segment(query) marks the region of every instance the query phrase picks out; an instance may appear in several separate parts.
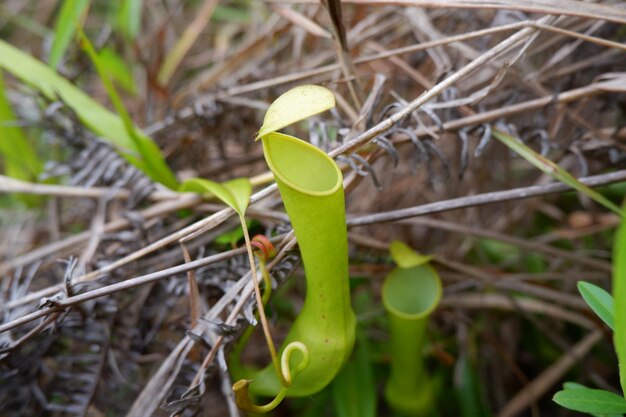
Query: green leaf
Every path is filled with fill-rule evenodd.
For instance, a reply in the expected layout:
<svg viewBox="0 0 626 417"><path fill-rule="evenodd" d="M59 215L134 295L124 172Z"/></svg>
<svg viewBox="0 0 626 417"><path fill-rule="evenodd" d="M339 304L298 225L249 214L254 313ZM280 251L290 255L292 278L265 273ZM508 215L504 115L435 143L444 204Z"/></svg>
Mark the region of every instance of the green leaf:
<svg viewBox="0 0 626 417"><path fill-rule="evenodd" d="M587 389L590 389L584 385L577 383L569 381L564 383L563 386L565 390ZM602 414L590 413L595 417L623 417L623 414Z"/></svg>
<svg viewBox="0 0 626 417"><path fill-rule="evenodd" d="M538 154L518 140L509 135L497 130L493 130L492 135L520 156L548 175L561 182L584 194L610 210L621 216L621 211L617 206L601 194L580 182L575 177L555 163Z"/></svg>
<svg viewBox="0 0 626 417"><path fill-rule="evenodd" d="M579 291L585 301L592 310L614 331L614 319L613 315L614 307L614 302L612 296L605 290L591 283L580 281L577 285Z"/></svg>
<svg viewBox="0 0 626 417"><path fill-rule="evenodd" d="M38 175L42 172L43 165L34 149L28 141L21 128L15 124L17 121L10 104L6 97L2 70L0 73L0 154L3 158L5 171L5 175L15 178L28 181L37 181ZM19 195L19 198L29 205L36 205L40 199L34 196Z"/></svg>
<svg viewBox="0 0 626 417"><path fill-rule="evenodd" d="M99 56L100 65L101 65L107 75L120 86L129 93L135 95L137 91L136 88L135 83L131 69L127 66L125 61L112 48L106 47L100 51Z"/></svg>
<svg viewBox="0 0 626 417"><path fill-rule="evenodd" d="M49 65L53 68L57 67L67 49L74 34L77 26L77 22L84 20L85 13L90 2L89 0L64 0L55 24L54 37L49 58Z"/></svg>
<svg viewBox="0 0 626 417"><path fill-rule="evenodd" d="M151 139L137 129L135 138L131 137L126 128L122 119L84 93L54 71L36 59L0 39L0 67L5 69L21 80L30 85L50 100L62 100L88 128L98 135L106 139L117 148L123 157L154 180L172 189L176 189L178 184L176 179L162 158L159 149ZM138 137L143 149L150 149L150 153L154 158L150 161L145 161L135 143Z"/></svg>
<svg viewBox="0 0 626 417"><path fill-rule="evenodd" d="M390 253L395 262L402 268L410 268L424 264L430 261L434 257L431 255L422 255L413 250L411 247L400 241L393 241L390 246Z"/></svg>
<svg viewBox="0 0 626 417"><path fill-rule="evenodd" d="M626 400L622 397L614 393L608 391L596 389L591 389L584 387L578 387L574 389L568 389L557 392L553 398L555 402L563 407L576 411L597 414L619 414L626 413Z"/></svg>
<svg viewBox="0 0 626 417"><path fill-rule="evenodd" d="M338 417L376 417L377 401L376 384L375 384L371 362L370 348L366 338L359 332L357 332L357 342L355 350L351 358L333 381L332 386L333 398L336 412Z"/></svg>
<svg viewBox="0 0 626 417"><path fill-rule="evenodd" d="M5 159L5 168L9 171L13 171L14 175L10 175L11 177L29 181L34 181L41 172L43 166L36 153L26 138L21 128L16 125L17 121L10 104L6 97L2 71L0 71L0 136L3 138L0 141L0 151Z"/></svg>
<svg viewBox="0 0 626 417"><path fill-rule="evenodd" d="M205 179L199 178L193 178L185 181L181 186L179 191L184 192L195 192L203 194L207 197L214 196L235 210L240 216L244 216L251 196L252 188L249 180L245 178L236 179L220 183Z"/></svg>
<svg viewBox="0 0 626 417"><path fill-rule="evenodd" d="M128 41L134 41L140 30L141 26L142 0L123 0L117 16L117 28Z"/></svg>
<svg viewBox="0 0 626 417"><path fill-rule="evenodd" d="M315 85L303 85L294 88L286 92L280 96L271 104L266 113L263 124L258 133L256 139L258 139L292 124L335 107L335 99L333 93L329 90L323 87Z"/></svg>
<svg viewBox="0 0 626 417"><path fill-rule="evenodd" d="M620 379L622 390L626 394L626 222L622 220L617 232L615 239L615 244L613 250L613 262L614 264L612 282L614 303L614 343L618 359Z"/></svg>

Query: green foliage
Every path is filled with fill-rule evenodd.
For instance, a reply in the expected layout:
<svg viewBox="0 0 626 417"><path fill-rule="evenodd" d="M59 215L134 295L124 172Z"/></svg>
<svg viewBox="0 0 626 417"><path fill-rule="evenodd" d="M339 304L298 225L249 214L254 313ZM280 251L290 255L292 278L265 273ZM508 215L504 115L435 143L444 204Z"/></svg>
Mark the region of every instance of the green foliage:
<svg viewBox="0 0 626 417"><path fill-rule="evenodd" d="M456 394L459 402L461 417L490 417L491 413L485 403L484 398L482 393L483 385L473 364L466 358L459 358L461 362L456 365L461 367L460 376L460 383L456 390Z"/></svg>
<svg viewBox="0 0 626 417"><path fill-rule="evenodd" d="M21 128L17 125L17 121L6 95L4 82L2 73L0 70L0 130L2 138L0 141L0 152L4 157L5 170L8 176L29 181L34 181L41 172L42 168L42 164L35 151L26 138Z"/></svg>
<svg viewBox="0 0 626 417"><path fill-rule="evenodd" d="M622 391L626 393L626 222L622 221L616 234L613 255L613 276L612 280L614 304L614 343L618 359L620 379Z"/></svg>
<svg viewBox="0 0 626 417"><path fill-rule="evenodd" d="M123 157L154 180L172 189L177 189L179 184L163 159L157 146L151 139L137 129L134 130L134 136L130 133L122 118L112 113L51 69L33 57L5 42L0 39L0 67L5 69L24 82L30 85L50 100L62 100L88 128L98 135L108 140L116 147ZM144 154L148 156L147 160Z"/></svg>
<svg viewBox="0 0 626 417"><path fill-rule="evenodd" d="M92 61L114 107L116 111L122 119L127 135L132 140L134 147L140 154L147 167L150 171L157 172L159 176L165 178L169 172L166 166L163 166L160 152L154 143L148 138L140 135L110 79L104 66L101 62L100 57L95 50L92 44L81 30L80 35L82 47L89 56ZM149 171L144 171L147 175Z"/></svg>
<svg viewBox="0 0 626 417"><path fill-rule="evenodd" d="M614 304L613 297L608 292L601 288L588 282L580 281L577 285L579 291L585 301L594 312L614 331Z"/></svg>
<svg viewBox="0 0 626 417"><path fill-rule="evenodd" d="M28 141L21 128L16 125L17 121L6 95L2 71L0 71L0 155L3 159L4 171L7 176L31 182L36 181L43 168L43 165L34 149ZM34 196L19 195L20 199L30 205L38 204L39 199Z"/></svg>
<svg viewBox="0 0 626 417"><path fill-rule="evenodd" d="M246 23L250 21L251 14L249 10L245 9L218 5L213 13L212 20L224 21L234 23Z"/></svg>
<svg viewBox="0 0 626 417"><path fill-rule="evenodd" d="M589 388L581 384L573 382L569 381L571 382L564 382L563 386L565 390L587 389ZM623 417L623 414L606 414L590 413L592 416L597 417Z"/></svg>
<svg viewBox="0 0 626 417"><path fill-rule="evenodd" d="M566 408L576 411L603 415L610 414L621 414L626 413L626 401L622 396L603 390L587 388L579 385L575 387L571 386L556 393L553 399L556 403Z"/></svg>
<svg viewBox="0 0 626 417"><path fill-rule="evenodd" d="M485 238L476 239L475 249L476 254L489 263L503 267L509 267L513 265L519 265L523 257L521 249L517 246L508 243L493 239Z"/></svg>
<svg viewBox="0 0 626 417"><path fill-rule="evenodd" d="M223 245L229 245L234 246L240 241L244 238L244 232L242 226L238 226L233 229L220 235L215 239L215 243ZM246 220L246 226L249 230L258 223L251 220Z"/></svg>
<svg viewBox="0 0 626 417"><path fill-rule="evenodd" d="M578 288L587 303L592 309L614 332L614 343L618 359L620 379L622 391L626 392L626 341L626 227L623 219L616 234L613 256L613 297L601 288L586 282L578 282ZM565 408L597 415L621 414L626 413L626 401L624 397L608 391L588 388L582 385L569 382L563 385L565 389L556 393L553 400Z"/></svg>
<svg viewBox="0 0 626 417"><path fill-rule="evenodd" d="M137 91L132 71L123 59L112 48L106 47L99 52L99 62L104 71L107 75L127 92L134 95Z"/></svg>
<svg viewBox="0 0 626 417"><path fill-rule="evenodd" d="M250 181L246 178L234 179L220 184L206 179L196 178L185 180L178 191L185 192L195 192L203 194L206 197L214 196L235 210L240 216L244 216L251 196L252 188Z"/></svg>
<svg viewBox="0 0 626 417"><path fill-rule="evenodd" d="M90 0L64 0L57 18L54 31L54 38L48 62L51 68L56 68L60 62L63 56L68 48L76 30L78 22L82 22L86 16Z"/></svg>
<svg viewBox="0 0 626 417"><path fill-rule="evenodd" d="M118 30L120 31L127 41L133 42L136 38L141 28L141 19L143 0L121 0L121 6L118 12L116 21Z"/></svg>
<svg viewBox="0 0 626 417"><path fill-rule="evenodd" d="M357 341L355 349L352 356L341 371L334 380L332 384L333 402L338 417L376 417L377 399L376 387L371 362L370 346L368 341L362 332L357 332Z"/></svg>
<svg viewBox="0 0 626 417"><path fill-rule="evenodd" d="M586 195L608 209L620 215L621 211L617 206L601 194L577 180L575 177L555 163L538 154L518 140L511 136L497 130L493 130L492 135L520 156L525 159L543 172L551 176L555 179Z"/></svg>

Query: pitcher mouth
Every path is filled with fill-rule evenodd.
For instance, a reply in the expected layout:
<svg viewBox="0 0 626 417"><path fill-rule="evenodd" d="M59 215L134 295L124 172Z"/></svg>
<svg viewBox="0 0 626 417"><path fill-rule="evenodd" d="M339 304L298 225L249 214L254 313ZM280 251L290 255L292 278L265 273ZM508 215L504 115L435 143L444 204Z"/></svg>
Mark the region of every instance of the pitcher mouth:
<svg viewBox="0 0 626 417"><path fill-rule="evenodd" d="M335 162L323 151L308 143L289 135L274 132L262 137L264 152L268 165L278 179L291 188L304 194L315 196L322 196L331 195L341 188L343 179L342 174Z"/></svg>
<svg viewBox="0 0 626 417"><path fill-rule="evenodd" d="M412 320L422 319L432 312L437 306L441 298L442 292L441 282L437 274L432 267L425 265L405 269L401 268L396 268L388 277L385 281L382 291L382 298L385 308L391 313L402 318Z"/></svg>

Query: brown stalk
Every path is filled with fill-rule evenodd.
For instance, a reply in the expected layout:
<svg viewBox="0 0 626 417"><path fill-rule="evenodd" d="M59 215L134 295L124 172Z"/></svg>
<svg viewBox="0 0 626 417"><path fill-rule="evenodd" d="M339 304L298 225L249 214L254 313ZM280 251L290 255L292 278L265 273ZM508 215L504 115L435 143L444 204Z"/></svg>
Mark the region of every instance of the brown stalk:
<svg viewBox="0 0 626 417"><path fill-rule="evenodd" d="M598 3L590 3L574 0L455 0L343 0L347 3L374 6L388 6L392 5L406 7L439 8L482 9L520 10L526 12L553 15L563 15L602 20L623 24L626 23L626 10L610 5ZM276 3L290 4L303 3L313 3L317 0L269 0Z"/></svg>

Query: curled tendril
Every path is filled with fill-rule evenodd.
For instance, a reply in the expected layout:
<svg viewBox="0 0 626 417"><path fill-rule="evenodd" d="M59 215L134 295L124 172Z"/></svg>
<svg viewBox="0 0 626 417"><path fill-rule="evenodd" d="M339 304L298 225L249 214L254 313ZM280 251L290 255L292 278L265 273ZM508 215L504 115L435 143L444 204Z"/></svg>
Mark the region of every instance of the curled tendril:
<svg viewBox="0 0 626 417"><path fill-rule="evenodd" d="M255 413L265 413L275 409L285 397L294 378L308 366L310 362L310 354L308 348L302 342L296 341L288 344L285 348L281 356L281 367L282 379L285 383L274 399L268 403L263 405L259 405L254 403L249 394L249 386L252 380L248 379L242 379L233 384L232 388L234 392L237 406L244 411ZM290 367L290 361L292 354L297 351L302 354L302 359L292 371Z"/></svg>
<svg viewBox="0 0 626 417"><path fill-rule="evenodd" d="M250 243L259 260L259 266L262 274L264 285L264 290L262 296L262 303L264 307L270 299L272 287L271 280L265 264L267 260L276 256L276 250L272 243L263 235L256 235L252 238Z"/></svg>
<svg viewBox="0 0 626 417"><path fill-rule="evenodd" d="M276 256L276 250L273 244L263 235L255 235L251 240L251 244L257 256L264 261L266 261Z"/></svg>
<svg viewBox="0 0 626 417"><path fill-rule="evenodd" d="M305 344L299 341L295 341L288 344L285 348L281 357L281 369L284 379L290 387L292 382L292 378L304 370L308 365L310 361L310 354ZM298 351L302 354L303 358L293 371L293 375L290 369L289 364L292 354L297 351Z"/></svg>

